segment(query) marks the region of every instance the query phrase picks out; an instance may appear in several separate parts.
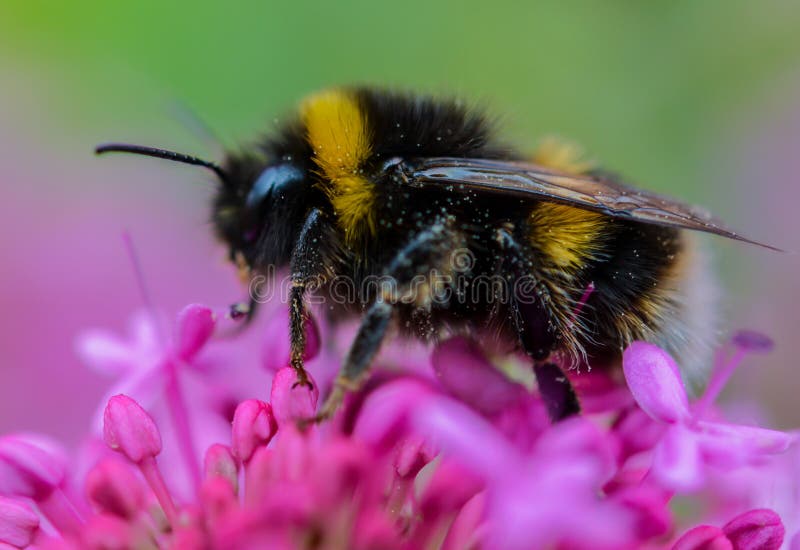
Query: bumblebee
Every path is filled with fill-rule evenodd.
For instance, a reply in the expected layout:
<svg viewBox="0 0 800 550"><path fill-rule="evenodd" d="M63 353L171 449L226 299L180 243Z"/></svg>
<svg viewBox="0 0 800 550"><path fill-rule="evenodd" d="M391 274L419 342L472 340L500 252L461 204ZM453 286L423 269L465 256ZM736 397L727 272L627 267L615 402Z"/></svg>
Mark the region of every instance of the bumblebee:
<svg viewBox="0 0 800 550"><path fill-rule="evenodd" d="M214 171L220 180L212 206L213 224L230 257L248 279L281 268L289 269L291 360L299 384L310 384L303 363L308 292L324 296L336 318L360 315L360 327L318 418L331 415L347 391L357 390L368 376L371 362L391 330L432 342L448 333L466 332L490 344L522 349L529 357L542 396L553 421L580 412L579 402L563 370L578 364L613 363L627 344L636 339L652 341L681 356L701 335L691 310L698 297L692 230L749 242L701 209L630 187L617 176L580 162L569 147L546 144L531 158L499 141L487 116L456 101L368 88L342 88L323 91L304 100L293 118L251 149L229 153L220 165L166 150L123 144L100 145L95 152L132 152L202 166ZM358 290L344 301L336 290L344 280Z"/></svg>

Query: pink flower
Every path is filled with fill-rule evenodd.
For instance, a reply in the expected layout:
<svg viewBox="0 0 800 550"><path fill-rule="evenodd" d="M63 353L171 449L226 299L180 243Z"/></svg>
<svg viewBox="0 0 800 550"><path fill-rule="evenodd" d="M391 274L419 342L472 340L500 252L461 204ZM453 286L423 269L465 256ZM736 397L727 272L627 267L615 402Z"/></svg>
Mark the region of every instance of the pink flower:
<svg viewBox="0 0 800 550"><path fill-rule="evenodd" d="M523 452L486 421L463 405L446 398L432 398L419 407L414 415L416 424L423 433L429 434L447 456L451 457L483 480L486 485L486 519L488 526L486 542L491 548L536 548L563 544L584 548L615 548L630 542L629 536L632 526L632 516L619 504L602 499L599 495L601 487L614 472L612 453L600 431L590 423L580 418L563 422L544 433L529 452ZM580 518L580 529L575 529L575 518Z"/></svg>
<svg viewBox="0 0 800 550"><path fill-rule="evenodd" d="M705 397L690 406L673 361L660 349L639 342L626 351L624 369L631 393L606 373L572 374L581 397L591 404L582 416L551 425L524 363L509 361L501 371L475 343L460 336L440 343L430 359L433 375L420 371L421 355L405 355L389 343L378 362L387 368L375 372L363 389L348 396L341 410L328 422L312 426L304 422L316 412L325 382L295 387L296 375L273 345L272 386L250 382L243 397L217 373L244 371L243 352L256 349L214 336L221 331L209 307L191 306L183 310L167 339L142 324L132 345L96 338L88 355L121 377L121 385L137 379L136 370L151 370L154 385L144 392L144 402L127 394L112 395L104 404L102 434L108 450L90 452L86 474L51 442L25 434L0 437L0 544L62 549L156 545L163 548L293 548L305 545L356 549L467 548L660 548L667 534L686 530L669 506L676 485L670 481L703 478L705 469L684 467L685 461L664 459L694 453L700 465L718 466L715 476L748 475L753 484L769 474L760 457L780 449L791 438L785 434L722 422L710 403L732 368L723 362ZM776 548L784 536L782 523L774 512L757 509L739 516L721 528L706 525L692 529L675 542L677 548ZM336 333L322 324L314 372L326 378L337 364ZM738 337L739 348L763 349L764 342L752 334ZM204 398L216 387L229 402L227 414L220 414L219 401ZM283 321L264 336L285 337ZM783 480L798 476L786 468L773 471ZM744 502L727 495L728 510ZM201 445L198 429L213 437ZM195 481L187 486L174 481L182 476Z"/></svg>
<svg viewBox="0 0 800 550"><path fill-rule="evenodd" d="M696 490L704 484L703 466L730 468L750 463L768 455L785 451L794 440L794 436L782 432L709 420L705 419L706 403L703 399L694 409L690 408L687 396L677 365L667 353L656 346L643 342L634 342L624 351L623 368L626 380L635 400L646 414L667 428L654 449L652 473L663 486L678 491ZM726 365L717 371L717 375L727 378L732 369ZM708 391L718 391L722 387L712 380Z"/></svg>
<svg viewBox="0 0 800 550"><path fill-rule="evenodd" d="M118 377L104 401L117 394L124 394L136 400L157 419L168 419L166 437L179 443L167 446L164 459L170 464L181 463L174 476L170 476L168 481L180 494L200 489L201 473L196 454L203 448L227 436L231 416L237 403L251 392L257 376L243 376L240 370L230 368L230 361L251 347L245 342L233 342L223 334L220 338L213 339L215 332L223 332L233 327L220 326L220 316L207 306L192 304L182 309L170 330L153 315L140 314L135 318L129 343L103 331L91 331L80 339L79 349L88 365ZM99 433L102 422L102 408L96 416L96 425Z"/></svg>

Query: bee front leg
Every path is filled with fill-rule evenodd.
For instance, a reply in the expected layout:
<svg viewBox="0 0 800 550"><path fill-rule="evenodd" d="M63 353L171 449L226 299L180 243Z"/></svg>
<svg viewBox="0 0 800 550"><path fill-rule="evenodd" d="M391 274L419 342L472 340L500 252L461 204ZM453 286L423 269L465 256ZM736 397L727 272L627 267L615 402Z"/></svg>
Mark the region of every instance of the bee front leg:
<svg viewBox="0 0 800 550"><path fill-rule="evenodd" d="M323 267L326 261L324 252L320 246L327 236L329 225L322 212L316 208L309 212L294 248L290 264L291 274L291 287L289 291L290 329L291 352L290 361L297 374L297 381L295 385L303 385L311 387L311 383L304 366L304 356L306 345L306 335L305 330L308 313L305 306L304 297L306 292L322 284L324 277Z"/></svg>
<svg viewBox="0 0 800 550"><path fill-rule="evenodd" d="M293 279L289 297L290 301L290 344L291 342L290 363L291 367L295 369L297 376L297 380L295 386L302 385L312 387L307 373L304 367L304 356L306 345L306 339L305 328L308 315L305 308L304 300L304 296L306 289L305 283L296 283Z"/></svg>

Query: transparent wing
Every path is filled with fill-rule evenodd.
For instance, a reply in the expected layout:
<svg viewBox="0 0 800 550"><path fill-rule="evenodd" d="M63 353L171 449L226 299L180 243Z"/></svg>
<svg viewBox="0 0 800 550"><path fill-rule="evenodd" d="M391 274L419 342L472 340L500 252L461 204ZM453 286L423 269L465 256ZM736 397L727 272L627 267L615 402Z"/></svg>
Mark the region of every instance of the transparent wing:
<svg viewBox="0 0 800 550"><path fill-rule="evenodd" d="M561 173L534 164L512 161L441 157L431 157L401 162L398 166L401 180L406 184L415 187L442 186L455 193L500 195L567 204L579 208L600 212L611 217L651 224L706 232L776 250L780 249L750 239L737 233L702 208L686 204L664 196L640 190L625 184L612 175L598 174L579 176Z"/></svg>

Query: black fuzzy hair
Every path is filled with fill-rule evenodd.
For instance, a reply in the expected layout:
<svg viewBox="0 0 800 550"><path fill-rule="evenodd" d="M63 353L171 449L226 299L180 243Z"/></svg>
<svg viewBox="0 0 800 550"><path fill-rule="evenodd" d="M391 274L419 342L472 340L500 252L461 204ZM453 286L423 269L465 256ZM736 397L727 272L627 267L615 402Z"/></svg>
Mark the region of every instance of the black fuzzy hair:
<svg viewBox="0 0 800 550"><path fill-rule="evenodd" d="M455 99L445 99L422 95L369 88L357 88L353 92L365 113L372 135L373 152L377 158L428 156L476 157L485 158L509 158L509 148L496 143L494 135L494 123L479 109L470 107Z"/></svg>

